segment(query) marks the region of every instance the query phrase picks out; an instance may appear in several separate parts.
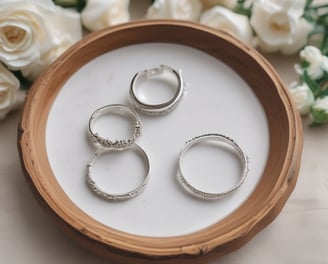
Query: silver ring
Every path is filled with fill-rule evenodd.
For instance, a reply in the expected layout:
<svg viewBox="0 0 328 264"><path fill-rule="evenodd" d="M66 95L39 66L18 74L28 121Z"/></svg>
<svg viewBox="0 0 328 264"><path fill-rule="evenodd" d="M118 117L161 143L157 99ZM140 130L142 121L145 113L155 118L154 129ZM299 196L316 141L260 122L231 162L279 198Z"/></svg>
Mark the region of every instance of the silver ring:
<svg viewBox="0 0 328 264"><path fill-rule="evenodd" d="M150 115L160 115L167 114L177 106L181 99L183 94L183 81L181 71L177 71L170 67L165 65L160 65L159 67L145 70L136 73L131 82L130 89L129 94L130 92L130 98L135 108L141 112ZM166 71L173 73L176 77L177 81L177 89L173 97L169 100L163 103L157 104L149 104L141 100L137 95L137 85L151 77L159 75Z"/></svg>
<svg viewBox="0 0 328 264"><path fill-rule="evenodd" d="M248 173L249 169L249 160L237 143L232 139L224 135L220 134L212 133L214 134L206 134L199 136L193 138L186 142L186 143L180 154L179 159L179 172L177 176L179 181L184 188L190 193L198 198L210 200L219 199L231 194L237 190L241 186L245 179ZM183 175L182 166L183 159L186 152L193 146L196 144L212 140L218 141L220 142L232 146L236 153L237 153L242 165L242 169L241 176L237 184L230 189L224 192L218 193L205 192L196 188L189 183Z"/></svg>
<svg viewBox="0 0 328 264"><path fill-rule="evenodd" d="M121 201L129 199L136 196L142 192L145 188L149 180L150 170L150 164L148 156L142 148L135 143L130 149L136 149L143 158L146 164L146 174L143 180L138 187L126 193L118 194L109 193L104 190L97 185L93 177L92 170L94 164L99 157L105 153L111 151L119 151L118 149L108 148L100 148L95 152L87 166L87 182L92 191L96 193L99 196L103 198L108 200Z"/></svg>
<svg viewBox="0 0 328 264"><path fill-rule="evenodd" d="M89 125L88 129L91 137L92 142L96 144L100 144L102 146L107 148L111 148L124 149L132 145L141 134L141 130L142 124L141 120L137 113L124 105L118 104L111 104L113 105L108 105L100 108L94 111L91 116L89 120ZM108 114L116 114L129 117L133 119L134 129L133 135L128 139L118 139L112 140L108 138L102 137L96 132L94 130L94 126L97 120L101 117Z"/></svg>

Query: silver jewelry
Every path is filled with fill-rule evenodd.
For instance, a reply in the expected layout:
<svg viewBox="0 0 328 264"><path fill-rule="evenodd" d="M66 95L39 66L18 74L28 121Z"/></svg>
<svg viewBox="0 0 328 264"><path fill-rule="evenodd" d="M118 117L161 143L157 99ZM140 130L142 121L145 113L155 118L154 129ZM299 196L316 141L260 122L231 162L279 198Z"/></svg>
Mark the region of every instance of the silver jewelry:
<svg viewBox="0 0 328 264"><path fill-rule="evenodd" d="M219 199L224 197L234 192L241 186L245 179L248 173L249 169L249 160L237 143L232 139L224 135L220 134L212 133L214 134L206 134L199 136L193 138L186 142L186 143L180 154L179 159L179 165L178 163L179 168L178 179L184 188L193 195L199 198L204 199ZM204 192L196 188L189 183L183 175L182 166L183 159L185 154L190 148L196 144L199 144L203 142L209 141L213 141L213 140L221 142L226 144L232 146L236 153L237 153L242 165L242 170L240 179L238 183L233 187L225 192L217 193Z"/></svg>
<svg viewBox="0 0 328 264"><path fill-rule="evenodd" d="M124 149L132 145L141 134L141 130L142 124L141 120L137 113L124 105L118 104L111 104L113 105L108 105L100 108L94 111L89 120L89 125L88 129L91 137L92 142L100 145L107 148L111 148ZM112 140L108 138L102 137L98 133L94 131L94 126L98 119L103 116L108 114L117 114L130 117L134 120L134 131L132 136L128 139L118 139Z"/></svg>
<svg viewBox="0 0 328 264"><path fill-rule="evenodd" d="M145 70L136 73L131 82L130 89L129 94L130 92L130 98L135 108L141 112L150 115L160 115L167 114L177 106L181 99L183 94L183 81L180 69L177 71L170 67L165 65L160 65L159 67ZM140 82L144 81L153 76L161 75L165 70L172 73L176 76L177 82L177 89L173 97L169 100L163 103L157 104L149 104L141 100L137 95L137 86Z"/></svg>
<svg viewBox="0 0 328 264"><path fill-rule="evenodd" d="M119 149L107 148L100 148L95 152L87 166L87 182L92 191L93 191L99 196L105 199L110 200L115 200L120 201L129 199L136 196L142 192L145 188L149 180L150 170L150 164L149 159L147 155L143 149L135 143L128 149L136 149L143 158L145 162L146 166L146 174L143 180L138 187L126 193L118 194L109 193L104 190L97 185L93 177L92 170L94 164L99 157L105 153L109 151L120 151Z"/></svg>

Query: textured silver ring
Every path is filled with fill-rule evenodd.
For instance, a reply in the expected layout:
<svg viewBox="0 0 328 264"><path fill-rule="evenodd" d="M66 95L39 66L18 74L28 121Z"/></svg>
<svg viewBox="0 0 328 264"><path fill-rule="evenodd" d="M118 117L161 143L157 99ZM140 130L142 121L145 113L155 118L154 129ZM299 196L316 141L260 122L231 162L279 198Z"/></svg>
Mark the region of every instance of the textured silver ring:
<svg viewBox="0 0 328 264"><path fill-rule="evenodd" d="M145 188L149 180L150 170L150 164L149 159L145 151L139 146L135 143L129 150L133 150L133 149L137 150L139 154L143 157L146 165L146 173L144 177L142 182L134 189L128 192L124 193L120 193L116 194L107 192L97 185L94 179L93 174L93 167L97 159L102 155L107 152L112 151L119 151L118 149L108 148L100 148L95 152L90 161L87 165L87 182L92 191L97 195L103 198L108 200L121 201L129 199L134 197L141 193Z"/></svg>
<svg viewBox="0 0 328 264"><path fill-rule="evenodd" d="M142 124L141 120L137 113L128 107L124 105L118 104L111 104L113 105L108 105L100 108L94 111L91 116L89 120L89 124L88 129L92 142L100 145L107 148L111 148L124 149L131 146L141 134L141 130ZM131 138L125 139L117 139L113 140L105 137L100 136L94 129L95 124L99 118L103 116L109 114L116 114L129 117L133 120L134 127L134 131Z"/></svg>
<svg viewBox="0 0 328 264"><path fill-rule="evenodd" d="M187 141L181 152L180 152L178 168L179 170L177 176L178 180L181 184L188 192L197 197L203 199L211 200L218 199L222 198L234 192L241 186L245 179L248 173L249 169L249 160L237 143L232 139L224 135L220 134L212 133L214 134L206 134L199 136L193 138ZM230 189L226 191L218 193L205 192L195 187L189 182L185 179L182 169L182 165L184 156L187 151L193 146L208 141L218 141L225 144L231 146L238 156L241 162L242 166L241 175L239 180L237 184Z"/></svg>
<svg viewBox="0 0 328 264"><path fill-rule="evenodd" d="M177 106L181 99L183 95L183 81L180 69L177 71L170 67L165 65L161 65L158 67L144 70L136 73L131 82L130 89L129 94L130 92L130 98L135 108L141 112L145 114L152 115L160 115L167 114ZM174 74L177 80L177 88L172 98L165 102L157 104L150 104L145 102L137 96L137 86L142 82L150 78L150 77L157 76L163 73L165 71L167 71Z"/></svg>

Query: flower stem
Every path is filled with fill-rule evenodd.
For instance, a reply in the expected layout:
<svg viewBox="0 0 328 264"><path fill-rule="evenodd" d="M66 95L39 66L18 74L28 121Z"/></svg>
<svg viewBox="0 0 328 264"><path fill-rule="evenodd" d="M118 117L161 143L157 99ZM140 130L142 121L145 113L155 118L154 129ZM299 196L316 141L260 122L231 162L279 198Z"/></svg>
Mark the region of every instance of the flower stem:
<svg viewBox="0 0 328 264"><path fill-rule="evenodd" d="M324 34L320 49L321 49L322 54L327 56L328 54L328 34ZM328 32L328 27L325 27L325 32Z"/></svg>
<svg viewBox="0 0 328 264"><path fill-rule="evenodd" d="M314 96L315 99L319 97L321 92L320 87L309 75L306 69L303 72L302 79L308 86L312 92Z"/></svg>

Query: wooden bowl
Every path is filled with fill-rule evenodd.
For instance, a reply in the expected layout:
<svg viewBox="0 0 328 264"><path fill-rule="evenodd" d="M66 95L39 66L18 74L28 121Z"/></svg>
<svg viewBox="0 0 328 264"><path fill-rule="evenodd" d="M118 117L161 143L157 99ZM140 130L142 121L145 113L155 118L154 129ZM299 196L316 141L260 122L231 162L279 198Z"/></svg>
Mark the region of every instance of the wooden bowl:
<svg viewBox="0 0 328 264"><path fill-rule="evenodd" d="M176 21L139 21L132 23L121 25L91 34L75 45L62 56L35 82L26 99L18 135L18 145L22 166L28 183L39 202L65 232L80 244L93 252L111 260L123 263L198 263L222 256L239 248L266 226L278 215L295 186L300 166L302 146L302 129L299 116L281 80L270 64L252 48L248 47L229 34L217 31L198 24ZM268 160L261 178L253 193L239 208L219 222L199 231L184 235L168 237L147 237L121 232L96 221L77 207L64 192L56 180L48 160L45 138L47 118L52 105L63 85L79 68L99 55L128 45L151 42L174 43L196 48L225 63L243 78L253 90L264 109L267 119L270 135Z"/></svg>

